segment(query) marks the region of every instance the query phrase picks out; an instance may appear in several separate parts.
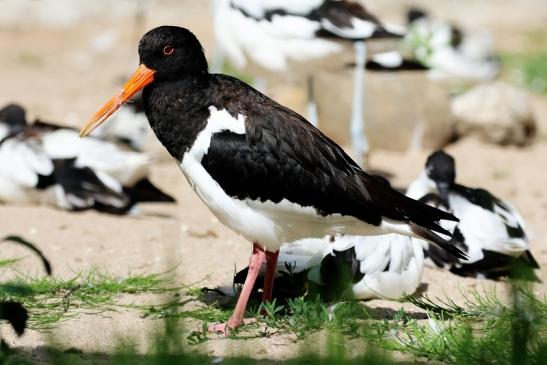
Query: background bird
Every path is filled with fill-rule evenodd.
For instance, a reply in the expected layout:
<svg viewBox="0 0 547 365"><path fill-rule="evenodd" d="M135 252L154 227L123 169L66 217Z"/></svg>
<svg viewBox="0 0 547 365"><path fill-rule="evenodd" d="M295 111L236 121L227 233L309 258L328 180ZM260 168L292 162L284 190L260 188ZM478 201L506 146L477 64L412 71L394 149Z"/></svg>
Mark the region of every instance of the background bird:
<svg viewBox="0 0 547 365"><path fill-rule="evenodd" d="M111 123L104 125L94 131L93 136L103 140L111 141L126 146L133 151L146 152L151 138L154 138L153 133L144 112L144 106L141 94L134 96L127 104L123 105L112 119Z"/></svg>
<svg viewBox="0 0 547 365"><path fill-rule="evenodd" d="M417 60L431 69L430 75L434 78L441 79L453 78L474 81L485 81L494 79L500 71L500 63L494 52L493 40L488 34L482 33L471 34L452 24L434 19L424 10L419 8L411 8L407 14L408 30L405 40L406 45L412 50Z"/></svg>
<svg viewBox="0 0 547 365"><path fill-rule="evenodd" d="M377 236L353 236L347 235L327 236L322 239L305 239L281 247L278 262L273 296L279 303L291 298L307 295L312 298L319 294L324 301L347 299L365 300L374 298L397 300L414 293L421 283L424 255L422 246L419 240L396 234ZM234 279L234 284L243 284L247 268L237 273ZM256 295L261 287L264 279L262 274L255 286Z"/></svg>
<svg viewBox="0 0 547 365"><path fill-rule="evenodd" d="M209 73L203 49L198 39L188 29L172 26L162 26L146 32L139 44L140 66L123 88L98 111L80 131L85 137L101 124L135 93L142 89L147 117L157 137L175 159L195 192L220 221L253 243L253 249L249 263L249 272L234 312L226 324L211 325L210 330L224 332L242 324L247 303L261 266L266 261L266 277L262 300L270 301L279 249L283 243L310 237L321 237L330 233L345 233L363 235L395 233L425 238L458 256L462 253L434 232L451 235L437 224L440 219L456 220L453 216L409 198L373 178L364 171L336 144L298 114L286 108L239 80L225 75Z"/></svg>
<svg viewBox="0 0 547 365"><path fill-rule="evenodd" d="M308 90L308 116L311 124L318 125L317 109L313 92L313 77L320 69L341 68L347 63L342 57L349 52L349 47L354 47L355 63L351 125L352 143L357 162L361 165L363 156L368 152L368 142L366 138L363 110L364 88L364 67L367 57L366 41L375 39L400 38L404 35L399 30L388 29L360 3L354 1L310 0L296 2L253 0L215 0L215 32L220 53L227 56L234 66L240 69L250 69L255 76L273 72L278 79L280 75L289 75L289 77L306 83ZM217 59L212 70L219 71L221 62Z"/></svg>
<svg viewBox="0 0 547 365"><path fill-rule="evenodd" d="M456 170L454 158L443 151L436 151L428 157L424 171L408 188L407 195L414 198L420 198L424 202L450 212L460 219L459 224L443 222L443 227L451 232L456 240L455 244L468 254L468 259L455 259L428 245L425 254L438 267L445 268L458 275L496 279L501 277L518 275L523 266L535 270L540 267L529 250L529 242L525 224L521 216L511 204L498 198L483 188L472 188L456 183Z"/></svg>
<svg viewBox="0 0 547 365"><path fill-rule="evenodd" d="M173 198L155 187L148 179L148 167L151 159L144 154L122 150L113 143L93 138L81 141L76 130L39 121L27 126L25 109L15 104L11 104L0 110L0 131L2 131L0 147L0 200L7 203L48 204L67 210L77 210L94 209L108 213L123 214L133 211L136 203L143 202L174 202Z"/></svg>

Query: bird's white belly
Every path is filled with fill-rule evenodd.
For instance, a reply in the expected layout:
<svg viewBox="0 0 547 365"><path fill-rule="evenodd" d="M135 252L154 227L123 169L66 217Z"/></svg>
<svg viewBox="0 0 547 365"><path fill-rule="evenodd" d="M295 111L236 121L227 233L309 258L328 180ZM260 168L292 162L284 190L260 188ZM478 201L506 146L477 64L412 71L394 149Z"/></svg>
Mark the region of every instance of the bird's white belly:
<svg viewBox="0 0 547 365"><path fill-rule="evenodd" d="M195 192L221 222L250 241L258 243L270 251L277 251L284 242L290 243L300 239L315 237L319 238L331 233L356 232L373 235L383 234L382 228L364 224L354 217L337 215L322 216L316 213L312 207L303 207L297 204L284 200L278 203L268 201L264 202L249 199L241 200L228 196L221 187L209 174L200 163L190 155L186 155L179 166Z"/></svg>
<svg viewBox="0 0 547 365"><path fill-rule="evenodd" d="M180 166L183 173L193 189L199 197L209 208L214 215L224 224L233 230L242 235L251 242L256 242L272 251L277 251L282 243L282 238L274 222L266 216L260 214L254 209L250 207L244 202L233 198L227 195L217 182L213 179L200 163L190 156L185 156Z"/></svg>

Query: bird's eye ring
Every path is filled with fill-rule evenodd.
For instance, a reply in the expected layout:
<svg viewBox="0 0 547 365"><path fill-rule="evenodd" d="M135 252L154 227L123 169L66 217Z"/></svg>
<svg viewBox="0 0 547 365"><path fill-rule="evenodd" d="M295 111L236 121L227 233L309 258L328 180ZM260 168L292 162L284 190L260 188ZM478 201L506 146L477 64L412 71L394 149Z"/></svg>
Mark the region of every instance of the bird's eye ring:
<svg viewBox="0 0 547 365"><path fill-rule="evenodd" d="M167 56L168 56L174 53L175 49L174 47L168 45L163 48L163 54Z"/></svg>

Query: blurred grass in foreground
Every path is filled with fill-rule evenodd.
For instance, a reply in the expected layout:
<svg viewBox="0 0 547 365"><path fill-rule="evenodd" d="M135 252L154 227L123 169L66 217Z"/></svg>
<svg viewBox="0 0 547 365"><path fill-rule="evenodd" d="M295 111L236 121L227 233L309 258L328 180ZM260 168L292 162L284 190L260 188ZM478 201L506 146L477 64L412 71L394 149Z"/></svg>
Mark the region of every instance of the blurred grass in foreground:
<svg viewBox="0 0 547 365"><path fill-rule="evenodd" d="M23 303L29 310L31 327L48 329L62 320L71 320L81 312L91 315L106 310L120 310L137 309L152 322L156 318L157 327L146 334L146 348L137 347L137 340L129 334L113 340L117 342L115 353L87 353L72 349L70 343L64 343L62 338L51 337L50 344L46 348L47 362L55 364L246 364L403 364L430 361L447 364L468 364L537 365L544 364L547 354L547 309L546 298L535 295L529 282L509 281L509 298L498 298L494 292L485 292L474 289L468 292L462 305L446 299L408 296L407 300L426 311L410 313L401 310L384 313L357 302L326 303L317 298L296 298L283 305L274 302L251 307L249 315L257 317L257 322L232 332L229 337L233 340L222 346L234 346L249 354L245 340L251 338L266 338L278 335L288 335L301 345L300 355L287 361L258 360L246 357L216 358L199 352L194 345L209 341L214 345L219 336L207 334L207 323L226 320L233 310L210 301L200 309L184 310L184 299L179 295L171 295L180 291L197 299L202 297L200 291L174 285L174 277L169 274L155 274L115 278L95 270L85 275L81 274L70 280L51 279L20 279L3 286L22 288L26 290L5 290L0 293L0 299L14 299ZM33 353L28 350L14 350L0 348L0 364L21 364L32 363ZM120 294L150 293L156 294L163 304L151 305L127 305L118 303ZM197 330L189 331L185 317L200 320ZM311 342L306 338L313 333L320 335ZM266 316L257 316L263 308Z"/></svg>

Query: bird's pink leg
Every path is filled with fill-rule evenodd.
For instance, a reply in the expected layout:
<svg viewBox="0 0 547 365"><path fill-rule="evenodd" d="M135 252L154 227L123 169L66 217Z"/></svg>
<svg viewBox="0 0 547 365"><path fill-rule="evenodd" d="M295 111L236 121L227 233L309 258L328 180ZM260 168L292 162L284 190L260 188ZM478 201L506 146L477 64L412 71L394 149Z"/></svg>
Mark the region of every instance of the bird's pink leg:
<svg viewBox="0 0 547 365"><path fill-rule="evenodd" d="M249 260L248 273L234 311L232 315L226 323L218 324L213 324L209 326L209 332L223 333L227 334L230 329L233 329L241 325L244 321L244 316L248 301L258 275L262 266L266 259L266 255L263 249L258 244L254 243L253 246L253 250Z"/></svg>
<svg viewBox="0 0 547 365"><path fill-rule="evenodd" d="M272 296L275 276L277 266L277 262L279 254L279 251L273 252L265 251L266 259L266 273L262 297L262 302L268 302L272 300Z"/></svg>

